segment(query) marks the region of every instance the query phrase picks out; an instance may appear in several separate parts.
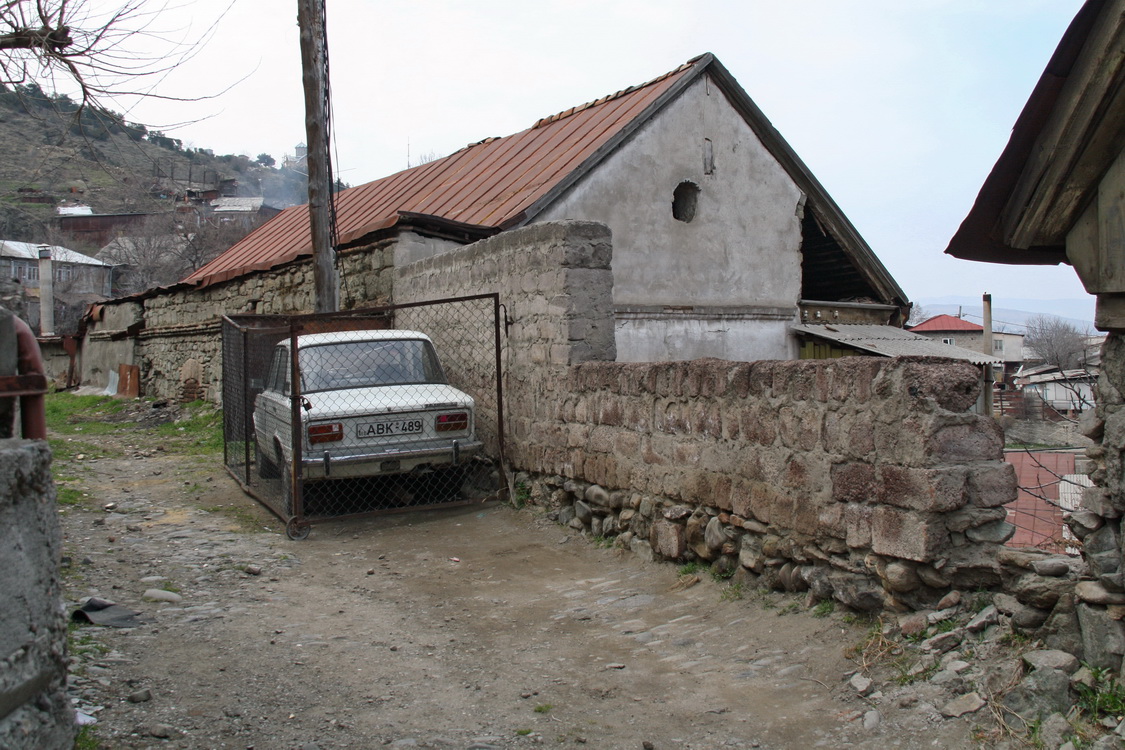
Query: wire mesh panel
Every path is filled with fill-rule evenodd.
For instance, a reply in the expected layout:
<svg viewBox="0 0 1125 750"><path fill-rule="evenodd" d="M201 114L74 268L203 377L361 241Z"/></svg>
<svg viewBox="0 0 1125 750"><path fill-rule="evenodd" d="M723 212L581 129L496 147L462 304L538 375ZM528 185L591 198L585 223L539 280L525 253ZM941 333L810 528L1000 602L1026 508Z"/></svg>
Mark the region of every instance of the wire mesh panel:
<svg viewBox="0 0 1125 750"><path fill-rule="evenodd" d="M500 473L494 467L501 453L500 403L496 350L496 298L489 296L315 316L239 316L224 323L224 392L227 467L253 495L287 522L290 537L301 538L313 520L491 497L499 487Z"/></svg>

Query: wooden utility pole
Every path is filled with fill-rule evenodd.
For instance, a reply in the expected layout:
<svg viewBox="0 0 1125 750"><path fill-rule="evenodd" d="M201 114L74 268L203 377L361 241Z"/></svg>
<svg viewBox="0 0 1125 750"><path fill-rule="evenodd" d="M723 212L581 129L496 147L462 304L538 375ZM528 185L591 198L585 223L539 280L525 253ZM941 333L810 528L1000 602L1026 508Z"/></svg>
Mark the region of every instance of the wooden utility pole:
<svg viewBox="0 0 1125 750"><path fill-rule="evenodd" d="M994 356L993 347L992 315L992 299L990 294L986 293L982 296L983 318L983 353L990 356ZM984 411L986 416L992 416L994 396L993 388L995 380L994 370L992 363L988 363L983 366L984 402Z"/></svg>
<svg viewBox="0 0 1125 750"><path fill-rule="evenodd" d="M307 147L308 196L309 220L313 247L316 312L336 312L339 307L339 290L335 264L335 249L332 244L329 202L333 200L328 163L329 150L327 126L327 99L325 22L323 0L298 0L298 16L305 105L305 120Z"/></svg>

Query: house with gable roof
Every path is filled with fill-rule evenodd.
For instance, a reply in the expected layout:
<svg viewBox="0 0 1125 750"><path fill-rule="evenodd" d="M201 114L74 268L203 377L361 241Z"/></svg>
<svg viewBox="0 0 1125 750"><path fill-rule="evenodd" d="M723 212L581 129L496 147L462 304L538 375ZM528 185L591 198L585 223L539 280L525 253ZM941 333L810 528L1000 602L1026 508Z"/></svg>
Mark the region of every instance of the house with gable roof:
<svg viewBox="0 0 1125 750"><path fill-rule="evenodd" d="M1012 333L993 330L990 351L985 351L985 330L983 326L956 316L941 314L930 318L914 326L910 327L910 331L942 343L989 354L1002 360L1004 369L1003 378L997 373L997 382L1008 382L1023 365L1023 334Z"/></svg>
<svg viewBox="0 0 1125 750"><path fill-rule="evenodd" d="M401 266L497 233L535 223L569 219L603 222L613 236L613 298L618 361L659 361L714 357L733 360L792 359L799 354L793 324L828 322L902 326L911 307L907 297L826 191L732 76L713 55L705 54L655 79L540 120L518 134L476 142L448 156L336 194L337 254L362 251L377 242L393 242L394 266ZM184 280L202 289L295 263L309 263L312 246L305 205L287 209ZM345 278L342 307L364 307L378 300L351 298ZM270 308L267 299L259 312L303 312Z"/></svg>

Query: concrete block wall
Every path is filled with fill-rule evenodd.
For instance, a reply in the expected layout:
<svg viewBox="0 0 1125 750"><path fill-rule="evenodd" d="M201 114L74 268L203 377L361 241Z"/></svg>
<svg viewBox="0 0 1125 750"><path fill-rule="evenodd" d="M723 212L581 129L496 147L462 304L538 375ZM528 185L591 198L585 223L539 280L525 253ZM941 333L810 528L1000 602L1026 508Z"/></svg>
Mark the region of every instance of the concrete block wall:
<svg viewBox="0 0 1125 750"><path fill-rule="evenodd" d="M66 694L66 620L63 613L59 566L62 538L57 520L54 487L50 474L50 452L45 441L0 440L0 523L5 530L4 544L0 544L0 601L5 602L0 611L0 748L70 748L75 734L74 714Z"/></svg>

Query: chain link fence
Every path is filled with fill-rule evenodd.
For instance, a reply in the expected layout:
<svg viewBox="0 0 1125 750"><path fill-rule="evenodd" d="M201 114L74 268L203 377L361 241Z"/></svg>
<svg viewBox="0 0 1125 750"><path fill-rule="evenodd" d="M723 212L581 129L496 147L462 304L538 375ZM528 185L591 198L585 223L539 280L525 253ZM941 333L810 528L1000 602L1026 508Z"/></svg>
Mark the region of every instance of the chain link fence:
<svg viewBox="0 0 1125 750"><path fill-rule="evenodd" d="M287 316L240 315L223 318L223 383L225 462L228 470L251 494L286 522L289 538L304 538L315 521L412 508L479 501L495 496L502 487L503 411L499 361L499 304L496 294L317 315Z"/></svg>

